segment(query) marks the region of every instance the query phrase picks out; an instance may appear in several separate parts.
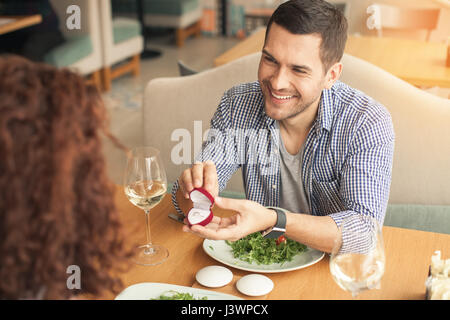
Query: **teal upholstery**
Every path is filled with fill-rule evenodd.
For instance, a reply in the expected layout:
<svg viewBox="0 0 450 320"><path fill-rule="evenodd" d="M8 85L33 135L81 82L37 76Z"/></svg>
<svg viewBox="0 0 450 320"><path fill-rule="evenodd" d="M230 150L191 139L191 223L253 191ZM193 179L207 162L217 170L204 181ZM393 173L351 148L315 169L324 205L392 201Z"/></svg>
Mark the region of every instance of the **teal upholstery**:
<svg viewBox="0 0 450 320"><path fill-rule="evenodd" d="M189 12L197 8L199 4L199 0L144 0L144 12L148 14L173 15L181 15L185 13ZM128 13L136 14L136 0L112 0L112 9L114 14Z"/></svg>
<svg viewBox="0 0 450 320"><path fill-rule="evenodd" d="M133 19L121 18L114 18L113 21L113 35L114 43L117 44L140 35L141 34L140 29L141 29L140 25L137 21Z"/></svg>
<svg viewBox="0 0 450 320"><path fill-rule="evenodd" d="M434 205L390 204L387 209L385 219L384 225L418 230L449 234L450 234L450 206Z"/></svg>
<svg viewBox="0 0 450 320"><path fill-rule="evenodd" d="M57 67L65 67L69 66L86 57L93 52L93 48L91 39L89 35L78 35L65 40L66 42L54 48L50 51L44 56L44 61L47 63Z"/></svg>

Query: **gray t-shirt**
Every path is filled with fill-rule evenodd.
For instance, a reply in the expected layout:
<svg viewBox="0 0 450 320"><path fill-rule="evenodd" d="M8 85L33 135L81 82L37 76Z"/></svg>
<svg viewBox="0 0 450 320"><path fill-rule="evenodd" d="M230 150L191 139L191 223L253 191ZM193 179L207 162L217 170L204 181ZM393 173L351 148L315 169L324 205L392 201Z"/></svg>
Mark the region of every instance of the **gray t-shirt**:
<svg viewBox="0 0 450 320"><path fill-rule="evenodd" d="M279 139L280 143L280 157L281 179L280 202L280 207L294 213L304 213L309 214L310 210L309 206L308 195L303 186L301 174L302 162L303 164L304 142L296 156L290 154L286 149L280 133ZM279 129L278 121L276 121L277 128Z"/></svg>

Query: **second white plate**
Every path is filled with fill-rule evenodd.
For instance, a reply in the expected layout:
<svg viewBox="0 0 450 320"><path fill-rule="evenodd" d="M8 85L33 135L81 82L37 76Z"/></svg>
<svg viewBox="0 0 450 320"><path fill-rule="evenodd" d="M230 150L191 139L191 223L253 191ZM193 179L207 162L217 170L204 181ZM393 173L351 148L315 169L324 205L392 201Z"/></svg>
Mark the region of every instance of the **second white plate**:
<svg viewBox="0 0 450 320"><path fill-rule="evenodd" d="M213 291L189 287L170 284L162 283L145 282L132 285L123 290L114 300L143 300L158 299L162 294L166 294L170 291L175 291L181 293L188 293L193 295L195 299L200 299L205 297L209 300L242 300L241 298L231 295Z"/></svg>

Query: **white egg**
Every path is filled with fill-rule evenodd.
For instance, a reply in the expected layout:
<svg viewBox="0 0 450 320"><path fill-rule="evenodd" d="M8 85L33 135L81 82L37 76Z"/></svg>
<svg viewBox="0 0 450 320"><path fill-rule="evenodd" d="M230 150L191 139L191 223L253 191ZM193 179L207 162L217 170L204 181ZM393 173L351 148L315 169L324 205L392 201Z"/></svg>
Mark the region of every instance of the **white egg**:
<svg viewBox="0 0 450 320"><path fill-rule="evenodd" d="M233 278L233 273L228 269L222 266L208 266L199 270L196 275L196 280L202 285L208 287L215 288L224 286L231 282Z"/></svg>
<svg viewBox="0 0 450 320"><path fill-rule="evenodd" d="M265 295L272 291L274 285L273 281L269 278L263 275L257 274L251 274L246 276L245 276L238 280L236 284L237 289L242 293L249 296L260 296Z"/></svg>

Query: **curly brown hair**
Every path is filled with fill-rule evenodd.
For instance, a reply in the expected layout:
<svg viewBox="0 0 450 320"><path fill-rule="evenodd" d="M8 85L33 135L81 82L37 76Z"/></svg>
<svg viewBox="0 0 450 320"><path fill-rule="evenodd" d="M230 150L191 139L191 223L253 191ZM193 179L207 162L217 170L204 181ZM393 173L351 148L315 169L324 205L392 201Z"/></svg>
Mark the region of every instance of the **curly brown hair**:
<svg viewBox="0 0 450 320"><path fill-rule="evenodd" d="M86 86L82 77L74 72L64 69L60 70L44 64L37 64L16 56L2 56L0 60L0 262L0 299L36 298L43 292L42 298L55 299L67 298L79 294L98 294L105 290L116 292L121 288L121 281L111 275L118 267L128 266L130 255L123 242L119 217L114 202L115 187L107 177L105 158L102 153L101 131L118 143L108 132L106 111L99 93L94 87ZM77 265L81 271L81 290L68 290L66 282L69 276L66 269L71 265Z"/></svg>

